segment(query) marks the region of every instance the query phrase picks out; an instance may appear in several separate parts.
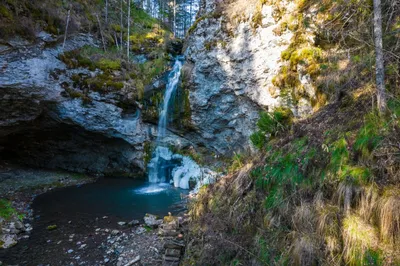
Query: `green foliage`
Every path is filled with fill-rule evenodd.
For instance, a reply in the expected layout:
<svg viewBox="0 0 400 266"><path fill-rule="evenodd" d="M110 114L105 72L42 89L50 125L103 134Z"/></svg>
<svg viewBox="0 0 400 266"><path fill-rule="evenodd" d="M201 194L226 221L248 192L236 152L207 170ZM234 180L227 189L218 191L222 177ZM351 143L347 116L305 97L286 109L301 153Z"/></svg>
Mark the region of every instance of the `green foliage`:
<svg viewBox="0 0 400 266"><path fill-rule="evenodd" d="M269 192L264 202L265 208L270 209L278 206L283 202L284 198L288 196L299 186L306 182L310 182L311 175L309 169L316 166L314 162L317 156L317 150L309 146L307 138L301 138L291 143L293 144L285 148L275 149L270 148L269 150L264 169L255 169L251 174L252 178L256 178L256 185L258 188Z"/></svg>
<svg viewBox="0 0 400 266"><path fill-rule="evenodd" d="M17 212L12 206L10 201L4 199L0 199L0 217L6 220L8 220L14 216L18 217L21 221L23 219L24 215Z"/></svg>
<svg viewBox="0 0 400 266"><path fill-rule="evenodd" d="M350 153L349 153L347 140L343 137L341 137L333 143L332 144L330 148L331 154L330 161L328 166L330 170L331 171L335 173L336 173L342 170L342 167L346 165L349 161L349 159Z"/></svg>
<svg viewBox="0 0 400 266"><path fill-rule="evenodd" d="M231 165L228 170L230 171L228 172L234 172L243 167L245 162L245 156L242 154L237 153L235 152L233 157Z"/></svg>
<svg viewBox="0 0 400 266"><path fill-rule="evenodd" d="M354 148L356 151L361 153L362 157L367 158L371 153L379 144L383 138L382 133L385 129L386 125L385 121L379 115L373 112L366 116L364 125L358 133L354 144Z"/></svg>
<svg viewBox="0 0 400 266"><path fill-rule="evenodd" d="M114 60L106 58L103 58L99 60L98 63L99 68L104 71L111 70L120 70L121 68L121 60L119 59Z"/></svg>
<svg viewBox="0 0 400 266"><path fill-rule="evenodd" d="M217 18L221 16L221 13L216 11L216 12L209 13L196 19L195 21L189 29L188 32L189 35L192 34L197 27L200 22L206 19L213 18Z"/></svg>
<svg viewBox="0 0 400 266"><path fill-rule="evenodd" d="M152 157L153 149L151 143L152 142L145 142L144 145L144 160L145 168L147 168L147 166L150 161Z"/></svg>
<svg viewBox="0 0 400 266"><path fill-rule="evenodd" d="M277 136L280 132L287 130L293 121L293 113L289 108L279 107L270 113L268 112L261 112L259 120L257 123L259 130L250 136L250 140L252 141L253 145L260 149L262 148L267 141L266 136L269 135L273 137Z"/></svg>
<svg viewBox="0 0 400 266"><path fill-rule="evenodd" d="M266 138L265 133L264 133L261 131L255 131L250 137L250 139L253 145L257 148L261 150L265 145L266 143Z"/></svg>
<svg viewBox="0 0 400 266"><path fill-rule="evenodd" d="M276 185L272 187L271 187L267 196L265 199L264 204L265 209L268 210L269 210L276 207L282 203L284 199L284 194L282 188Z"/></svg>

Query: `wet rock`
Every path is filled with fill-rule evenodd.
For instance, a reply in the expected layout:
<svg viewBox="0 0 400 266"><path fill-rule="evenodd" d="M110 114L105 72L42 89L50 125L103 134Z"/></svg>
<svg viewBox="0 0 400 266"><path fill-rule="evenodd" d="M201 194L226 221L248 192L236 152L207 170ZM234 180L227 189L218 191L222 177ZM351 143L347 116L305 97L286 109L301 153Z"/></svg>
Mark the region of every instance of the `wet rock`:
<svg viewBox="0 0 400 266"><path fill-rule="evenodd" d="M114 236L120 233L120 231L115 229L111 231L111 235L115 235Z"/></svg>
<svg viewBox="0 0 400 266"><path fill-rule="evenodd" d="M135 231L135 234L139 234L138 235L142 234L146 232L146 229L142 227L138 227Z"/></svg>
<svg viewBox="0 0 400 266"><path fill-rule="evenodd" d="M151 227L155 228L162 224L163 222L163 220L161 219L157 219L159 218L155 215L150 214L146 214L144 218L144 221L146 225Z"/></svg>
<svg viewBox="0 0 400 266"><path fill-rule="evenodd" d="M123 266L131 266L136 263L140 261L141 257L139 256L135 257L134 259L130 261L126 264Z"/></svg>
<svg viewBox="0 0 400 266"><path fill-rule="evenodd" d="M121 222L123 221L116 223L120 226L125 226L126 224L126 222Z"/></svg>
<svg viewBox="0 0 400 266"><path fill-rule="evenodd" d="M128 226L132 227L140 224L141 223L137 220L133 220L129 222L128 225Z"/></svg>
<svg viewBox="0 0 400 266"><path fill-rule="evenodd" d="M165 256L173 257L177 257L179 258L181 254L181 250L179 249L166 249L165 252Z"/></svg>
<svg viewBox="0 0 400 266"><path fill-rule="evenodd" d="M75 251L71 249L70 249L66 252L69 254L73 253Z"/></svg>
<svg viewBox="0 0 400 266"><path fill-rule="evenodd" d="M16 235L14 235L6 234L2 236L0 240L0 247L4 248L8 248L13 246L17 244L17 242ZM2 246L1 244L2 242Z"/></svg>
<svg viewBox="0 0 400 266"><path fill-rule="evenodd" d="M164 255L164 257L163 257L165 261L170 262L179 262L180 260L180 258L176 257L168 256Z"/></svg>
<svg viewBox="0 0 400 266"><path fill-rule="evenodd" d="M179 232L175 230L165 230L161 228L159 230L159 235L164 236L170 237L174 237L179 235Z"/></svg>
<svg viewBox="0 0 400 266"><path fill-rule="evenodd" d="M177 249L184 248L185 246L184 242L182 241L173 240L169 240L165 242L164 247L166 249Z"/></svg>

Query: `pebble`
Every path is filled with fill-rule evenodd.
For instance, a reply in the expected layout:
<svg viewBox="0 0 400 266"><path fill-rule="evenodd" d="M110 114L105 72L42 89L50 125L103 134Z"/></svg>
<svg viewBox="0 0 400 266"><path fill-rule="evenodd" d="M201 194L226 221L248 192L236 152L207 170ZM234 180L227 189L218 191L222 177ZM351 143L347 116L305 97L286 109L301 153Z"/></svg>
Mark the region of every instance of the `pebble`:
<svg viewBox="0 0 400 266"><path fill-rule="evenodd" d="M86 247L88 245L86 244L82 244L80 247L80 249L82 249Z"/></svg>
<svg viewBox="0 0 400 266"><path fill-rule="evenodd" d="M66 252L70 254L74 252L72 249L70 249Z"/></svg>
<svg viewBox="0 0 400 266"><path fill-rule="evenodd" d="M109 258L105 258L104 261L104 263L108 263L109 262Z"/></svg>
<svg viewBox="0 0 400 266"><path fill-rule="evenodd" d="M126 222L121 221L117 223L118 225L122 226L126 225Z"/></svg>

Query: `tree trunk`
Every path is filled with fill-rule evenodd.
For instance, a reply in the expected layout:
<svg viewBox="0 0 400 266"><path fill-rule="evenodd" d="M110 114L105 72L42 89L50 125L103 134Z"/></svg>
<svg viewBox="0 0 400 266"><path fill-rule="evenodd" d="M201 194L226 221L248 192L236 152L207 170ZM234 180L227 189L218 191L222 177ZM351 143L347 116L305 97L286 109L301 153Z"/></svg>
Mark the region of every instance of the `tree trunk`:
<svg viewBox="0 0 400 266"><path fill-rule="evenodd" d="M105 40L104 38L102 29L100 21L98 14L96 14L97 22L98 20L99 29L102 41L103 46L103 50L106 51L106 47Z"/></svg>
<svg viewBox="0 0 400 266"><path fill-rule="evenodd" d="M176 0L174 0L173 5L173 32L175 38L176 32Z"/></svg>
<svg viewBox="0 0 400 266"><path fill-rule="evenodd" d="M381 4L381 0L373 0L374 10L374 37L376 57L376 82L377 102L377 106L380 113L384 113L386 111L387 105L385 86L385 82L384 61L383 52L382 29L382 19Z"/></svg>
<svg viewBox="0 0 400 266"><path fill-rule="evenodd" d="M120 44L121 54L123 54L122 49L123 51L123 0L121 0L120 13Z"/></svg>
<svg viewBox="0 0 400 266"><path fill-rule="evenodd" d="M105 3L105 22L107 26L108 23L108 0L106 0Z"/></svg>
<svg viewBox="0 0 400 266"><path fill-rule="evenodd" d="M64 38L62 49L64 50L65 45L67 37L69 24L70 18L70 11L72 10L68 10L67 19Z"/></svg>
<svg viewBox="0 0 400 266"><path fill-rule="evenodd" d="M130 23L131 7L131 0L128 0L128 19L127 36L127 57L129 61L130 47Z"/></svg>

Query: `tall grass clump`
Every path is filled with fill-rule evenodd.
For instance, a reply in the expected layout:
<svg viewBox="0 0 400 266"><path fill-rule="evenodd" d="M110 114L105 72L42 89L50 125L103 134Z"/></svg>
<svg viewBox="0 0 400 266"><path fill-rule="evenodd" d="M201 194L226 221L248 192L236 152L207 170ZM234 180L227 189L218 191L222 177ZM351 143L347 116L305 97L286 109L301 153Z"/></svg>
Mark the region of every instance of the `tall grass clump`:
<svg viewBox="0 0 400 266"><path fill-rule="evenodd" d="M261 150L267 142L269 138L277 136L281 132L288 130L291 125L293 121L294 116L292 112L289 108L280 107L275 109L271 112L261 112L260 117L257 123L258 130L249 137L254 146Z"/></svg>

